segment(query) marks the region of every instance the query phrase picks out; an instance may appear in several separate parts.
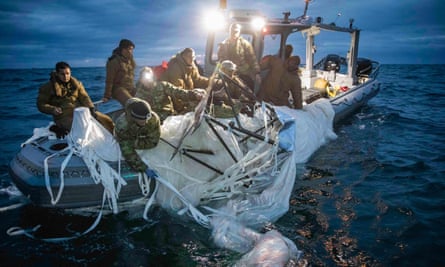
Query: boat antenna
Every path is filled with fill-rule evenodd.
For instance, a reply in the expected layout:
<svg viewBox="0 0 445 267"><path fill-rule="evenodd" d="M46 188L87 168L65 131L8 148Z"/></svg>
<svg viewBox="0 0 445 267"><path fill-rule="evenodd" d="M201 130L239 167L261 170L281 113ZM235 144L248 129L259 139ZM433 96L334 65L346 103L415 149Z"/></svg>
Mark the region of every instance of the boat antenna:
<svg viewBox="0 0 445 267"><path fill-rule="evenodd" d="M227 7L227 0L220 0L219 3L219 7L221 10L225 10Z"/></svg>
<svg viewBox="0 0 445 267"><path fill-rule="evenodd" d="M310 2L313 0L305 0L305 7L304 12L302 16L303 18L306 17L307 12L309 3Z"/></svg>
<svg viewBox="0 0 445 267"><path fill-rule="evenodd" d="M341 15L342 17L342 13L340 12L339 12L338 11L336 19L334 21L334 26Z"/></svg>

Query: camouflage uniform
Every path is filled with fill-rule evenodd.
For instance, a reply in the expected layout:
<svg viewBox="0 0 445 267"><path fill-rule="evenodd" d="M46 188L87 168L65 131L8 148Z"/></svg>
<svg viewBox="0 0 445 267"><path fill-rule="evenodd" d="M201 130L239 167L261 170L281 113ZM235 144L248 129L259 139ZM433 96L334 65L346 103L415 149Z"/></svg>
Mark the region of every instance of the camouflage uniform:
<svg viewBox="0 0 445 267"><path fill-rule="evenodd" d="M225 102L226 104L230 104L230 100L228 94L227 96L226 88L232 100L235 99L240 99L240 98L244 99L245 97L239 87L232 83L226 82L219 78L215 79L214 84L212 87L212 97L214 102ZM242 80L241 80L237 77L233 77L232 80L240 85L244 87L246 87L244 84Z"/></svg>
<svg viewBox="0 0 445 267"><path fill-rule="evenodd" d="M136 97L143 99L149 103L153 111L159 115L161 121L164 121L168 116L182 114L189 111L193 110L199 102L198 94L197 94L192 90L185 90L175 86L168 82L162 81L160 82L154 82L154 86L150 87L145 85L141 82L137 83ZM183 103L187 103L187 109L182 108L179 112L176 107L179 105L183 106Z"/></svg>
<svg viewBox="0 0 445 267"><path fill-rule="evenodd" d="M60 81L56 76L54 71L51 75L50 81L40 87L37 102L37 107L40 112L52 115L55 123L58 127L67 131L68 132L71 128L73 117L73 112L76 107L83 107L94 108L94 105L81 82L71 76L70 81L66 83ZM110 117L99 112L95 112L96 118L105 128L111 132L113 132L114 124ZM54 115L54 109L59 106L62 110L62 113L58 115Z"/></svg>
<svg viewBox="0 0 445 267"><path fill-rule="evenodd" d="M196 88L207 88L209 82L208 78L200 75L198 68L193 62L192 65L187 65L180 53L178 53L169 61L167 69L162 73L160 80L169 82L176 86L181 88L190 90Z"/></svg>
<svg viewBox="0 0 445 267"><path fill-rule="evenodd" d="M232 117L240 112L245 105L254 102L254 97L252 93L247 95L241 90L238 86L231 82L225 81L221 77L217 77L214 81L211 92L210 99L208 106L212 115L219 118L227 118ZM246 87L246 86L242 80L235 76L230 78L236 83L245 88L247 92L250 92L250 89Z"/></svg>
<svg viewBox="0 0 445 267"><path fill-rule="evenodd" d="M106 81L104 97L109 99L112 97L120 102L123 107L128 99L135 95L134 76L134 72L136 64L133 58L128 59L119 53L119 48L117 48L113 51L113 55L108 59L106 66Z"/></svg>
<svg viewBox="0 0 445 267"><path fill-rule="evenodd" d="M150 149L156 146L160 139L161 130L160 129L160 121L158 115L153 112L151 117L144 126L139 126L130 114L129 106L136 101L144 101L137 98L131 98L126 104L124 113L119 116L116 121L115 134L120 146L122 154L129 165L136 171L144 172L147 167L136 152L136 149Z"/></svg>

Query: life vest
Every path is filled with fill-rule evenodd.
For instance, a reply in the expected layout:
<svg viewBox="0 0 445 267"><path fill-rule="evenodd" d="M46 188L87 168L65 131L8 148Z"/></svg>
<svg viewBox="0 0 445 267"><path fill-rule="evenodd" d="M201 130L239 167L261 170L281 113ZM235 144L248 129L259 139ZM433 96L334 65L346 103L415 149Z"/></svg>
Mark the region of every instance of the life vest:
<svg viewBox="0 0 445 267"><path fill-rule="evenodd" d="M156 80L159 80L162 74L166 71L168 66L168 62L164 61L162 61L161 65L154 66L152 69Z"/></svg>

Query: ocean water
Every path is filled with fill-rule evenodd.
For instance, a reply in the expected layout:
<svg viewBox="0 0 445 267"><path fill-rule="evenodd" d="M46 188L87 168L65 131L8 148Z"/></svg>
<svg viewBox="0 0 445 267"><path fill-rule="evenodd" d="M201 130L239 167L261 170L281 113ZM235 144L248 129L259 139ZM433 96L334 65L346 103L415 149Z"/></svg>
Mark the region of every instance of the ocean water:
<svg viewBox="0 0 445 267"><path fill-rule="evenodd" d="M276 229L293 241L304 254L298 266L445 266L445 143L445 65L383 65L380 72L381 92L356 114L335 128L338 138L321 147L300 169L290 201L290 210L280 219L263 230ZM31 136L33 128L47 125L51 117L38 112L35 103L39 86L49 79L49 69L28 69L24 70L0 70L0 99L2 110L0 117L1 136L0 141L0 266L229 266L237 261L241 255L215 246L212 242L208 231L192 221L180 220L157 208L150 213L151 221L147 222L126 212L104 216L95 230L75 240L56 243L49 243L20 236L9 236L6 232L10 227L19 226L27 229L41 224L38 233L41 237L55 237L85 230L93 223L95 217L75 215L28 205L13 208L20 200L8 174L8 165L21 143ZM73 68L72 75L82 81L93 100L98 100L102 97L105 75L105 68Z"/></svg>

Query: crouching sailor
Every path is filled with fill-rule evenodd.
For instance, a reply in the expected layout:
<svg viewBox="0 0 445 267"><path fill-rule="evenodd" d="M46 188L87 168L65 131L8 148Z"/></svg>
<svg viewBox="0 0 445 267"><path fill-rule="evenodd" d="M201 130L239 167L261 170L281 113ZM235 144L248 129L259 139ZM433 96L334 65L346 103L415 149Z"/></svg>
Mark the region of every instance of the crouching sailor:
<svg viewBox="0 0 445 267"><path fill-rule="evenodd" d="M125 109L125 113L121 114L116 121L115 130L115 134L120 146L122 154L129 165L136 171L144 173L147 167L136 152L136 149L150 149L156 146L160 139L160 120L157 114L151 110L150 105L145 101L139 98L131 98L126 102Z"/></svg>

